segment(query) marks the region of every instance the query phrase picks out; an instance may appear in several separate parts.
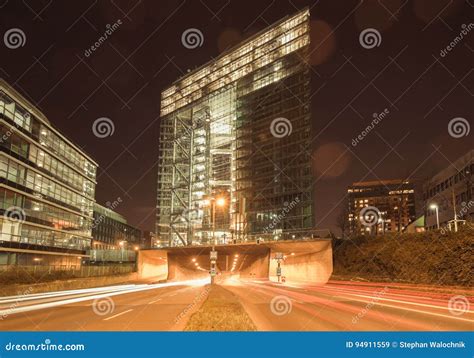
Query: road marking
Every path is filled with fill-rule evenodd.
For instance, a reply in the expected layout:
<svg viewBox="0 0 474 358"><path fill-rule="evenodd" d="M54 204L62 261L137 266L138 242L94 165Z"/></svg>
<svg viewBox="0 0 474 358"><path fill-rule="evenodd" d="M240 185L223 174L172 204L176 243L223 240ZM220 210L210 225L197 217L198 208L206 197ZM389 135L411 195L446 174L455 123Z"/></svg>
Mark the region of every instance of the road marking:
<svg viewBox="0 0 474 358"><path fill-rule="evenodd" d="M399 306L389 304L380 302L377 300L382 300L381 298L377 298L373 297L372 301L363 300L351 297L352 300L359 302L368 303L372 303L375 305L389 307L401 310L405 310L418 313L436 316L445 318L458 320L465 321L470 323L474 322L474 320L450 315L446 315L432 312L428 311L420 310ZM347 294L346 297L334 296L335 297L342 298L347 300ZM405 303L407 302L401 301L395 301L395 302ZM318 301L307 301L310 303ZM424 306L430 306L429 304ZM317 304L316 302L312 304ZM389 301L393 301L395 300L391 300ZM435 307L437 306L432 306ZM472 311L467 311L470 312Z"/></svg>
<svg viewBox="0 0 474 358"><path fill-rule="evenodd" d="M397 300L386 298L370 296L365 295L351 294L354 296L368 298L379 300L392 302L411 305L426 307L438 309L447 310L451 311L451 308L442 306L439 306L414 302L407 301ZM470 313L474 313L474 311L468 310L465 312Z"/></svg>
<svg viewBox="0 0 474 358"><path fill-rule="evenodd" d="M157 302L161 300L161 298L159 298L153 301L151 301L147 304L152 304Z"/></svg>
<svg viewBox="0 0 474 358"><path fill-rule="evenodd" d="M131 311L133 311L133 309L129 309L129 310L124 311L117 314L113 316L111 316L102 320L106 321L114 318L115 318Z"/></svg>

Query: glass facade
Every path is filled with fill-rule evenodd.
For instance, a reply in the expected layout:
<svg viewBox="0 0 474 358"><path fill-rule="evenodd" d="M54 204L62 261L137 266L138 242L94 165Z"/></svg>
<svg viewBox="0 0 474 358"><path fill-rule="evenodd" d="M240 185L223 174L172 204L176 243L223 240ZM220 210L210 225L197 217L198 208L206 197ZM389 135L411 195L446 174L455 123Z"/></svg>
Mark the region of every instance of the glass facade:
<svg viewBox="0 0 474 358"><path fill-rule="evenodd" d="M142 234L141 230L127 224L126 218L108 208L94 203L94 211L93 215L94 219L92 227L92 233L94 240L93 245L93 249L129 249L133 250L135 246L142 247Z"/></svg>
<svg viewBox="0 0 474 358"><path fill-rule="evenodd" d="M162 92L161 101L160 144L157 211L157 234L161 241L167 241L171 245L207 244L215 239L221 243L259 239L266 240L287 239L305 235L313 226L313 210L310 144L311 123L310 119L309 28L309 10L305 10L278 22L207 64L183 77ZM283 137L272 135L273 121L282 118L290 122L291 129L289 135ZM225 199L225 204L219 208L208 204L217 198Z"/></svg>
<svg viewBox="0 0 474 358"><path fill-rule="evenodd" d="M0 243L9 247L22 248L46 249L83 251L91 248L93 209L96 182L95 180L97 164L77 147L58 132L41 113L5 82L0 81L0 215Z"/></svg>

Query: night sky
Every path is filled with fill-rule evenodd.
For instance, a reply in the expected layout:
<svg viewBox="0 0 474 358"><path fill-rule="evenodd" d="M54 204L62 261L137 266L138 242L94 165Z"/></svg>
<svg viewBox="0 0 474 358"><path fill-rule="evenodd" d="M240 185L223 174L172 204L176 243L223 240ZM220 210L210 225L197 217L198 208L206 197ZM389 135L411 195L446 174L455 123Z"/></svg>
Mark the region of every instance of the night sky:
<svg viewBox="0 0 474 358"><path fill-rule="evenodd" d="M115 209L127 218L129 223L144 230L154 230L155 216L159 126L160 92L180 76L217 56L223 51L285 16L309 5L312 19L312 121L315 127L313 141L317 227L336 230L336 222L348 184L361 180L408 178L423 180L473 148L472 133L456 138L449 133L448 126L452 118L464 118L466 132L472 122L474 86L474 23L474 1L451 0L309 1L248 1L244 0L196 1L26 1L0 0L1 54L0 75L39 108L59 130L81 147L99 163L95 198L101 205L121 198L124 202ZM110 118L116 127L112 136L98 138L92 131L93 122L100 117ZM181 42L181 33L190 28L199 29L203 35L203 45L189 50ZM13 50L5 46L4 34L11 28L21 29L25 35L25 44ZM381 34L379 46L364 49L359 40L360 32L368 28L377 30ZM373 119L374 112L379 114L386 109L388 113L355 147L352 142ZM122 23L105 42L88 56L84 53L104 34L107 24L118 23ZM465 24L465 35L441 56L441 52L461 33Z"/></svg>

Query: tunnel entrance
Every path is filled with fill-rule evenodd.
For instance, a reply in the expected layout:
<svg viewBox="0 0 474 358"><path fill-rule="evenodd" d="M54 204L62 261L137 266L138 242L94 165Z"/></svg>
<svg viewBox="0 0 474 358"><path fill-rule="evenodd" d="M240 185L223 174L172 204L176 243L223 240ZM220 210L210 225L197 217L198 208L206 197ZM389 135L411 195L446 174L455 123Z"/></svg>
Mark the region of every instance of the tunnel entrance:
<svg viewBox="0 0 474 358"><path fill-rule="evenodd" d="M245 278L266 279L276 280L277 274L277 263L274 259L276 253L284 257L281 263L281 274L291 281L302 281L316 283L326 283L332 272L332 249L331 240L321 239L323 240L299 241L286 241L257 244L251 243L224 245L216 245L215 249L218 254L216 265L218 278L227 275L238 275ZM210 258L211 246L192 246L190 247L176 247L158 250L153 249L140 251L138 261L138 271L141 278L156 276L165 277L169 280L186 280L210 277Z"/></svg>

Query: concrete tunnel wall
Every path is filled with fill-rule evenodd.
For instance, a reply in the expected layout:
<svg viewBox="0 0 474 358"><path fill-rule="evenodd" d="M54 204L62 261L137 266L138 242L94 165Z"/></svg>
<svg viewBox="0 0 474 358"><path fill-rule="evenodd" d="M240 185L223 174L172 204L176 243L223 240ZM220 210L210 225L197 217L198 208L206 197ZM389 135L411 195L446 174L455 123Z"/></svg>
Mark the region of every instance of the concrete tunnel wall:
<svg viewBox="0 0 474 358"><path fill-rule="evenodd" d="M246 262L243 263L242 267L239 272L241 277L250 278L269 278L270 254L270 250L267 251L269 252L265 254L255 255L245 255Z"/></svg>
<svg viewBox="0 0 474 358"><path fill-rule="evenodd" d="M286 253L286 259L281 262L281 275L285 277L287 281L292 281L319 284L326 284L332 274L333 268L333 264L332 245L330 240L322 244L318 249L318 251L305 253L296 253L293 255ZM277 273L277 261L272 259L270 262L270 278L273 280L277 280L276 271ZM272 249L272 258L274 253L278 251Z"/></svg>
<svg viewBox="0 0 474 358"><path fill-rule="evenodd" d="M141 279L154 278L158 280L163 280L167 279L168 275L168 269L167 250L141 250L138 252L137 265L138 278Z"/></svg>
<svg viewBox="0 0 474 358"><path fill-rule="evenodd" d="M168 280L172 280L176 281L187 280L200 279L209 277L209 273L208 270L204 270L190 269L189 264L190 256L181 256L172 254L168 254ZM207 255L204 257L207 259Z"/></svg>

